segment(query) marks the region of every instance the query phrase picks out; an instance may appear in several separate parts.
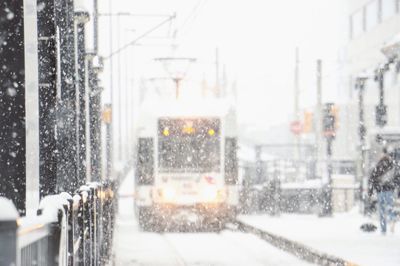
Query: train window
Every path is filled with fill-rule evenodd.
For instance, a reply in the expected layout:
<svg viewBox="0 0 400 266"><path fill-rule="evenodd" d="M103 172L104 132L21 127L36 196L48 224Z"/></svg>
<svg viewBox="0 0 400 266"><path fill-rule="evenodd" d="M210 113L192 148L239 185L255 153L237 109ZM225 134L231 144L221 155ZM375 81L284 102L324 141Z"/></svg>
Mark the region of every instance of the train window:
<svg viewBox="0 0 400 266"><path fill-rule="evenodd" d="M237 150L237 139L235 138L226 138L225 141L225 180L226 184L237 184L238 178L238 171Z"/></svg>
<svg viewBox="0 0 400 266"><path fill-rule="evenodd" d="M159 120L158 129L158 164L160 171L165 172L215 172L220 171L220 138L219 134L220 124L220 120L216 118L203 118L181 119L163 118ZM168 134L165 134L166 129L168 129Z"/></svg>
<svg viewBox="0 0 400 266"><path fill-rule="evenodd" d="M154 144L152 138L140 138L138 143L138 147L136 175L136 183L143 185L150 185L154 183Z"/></svg>

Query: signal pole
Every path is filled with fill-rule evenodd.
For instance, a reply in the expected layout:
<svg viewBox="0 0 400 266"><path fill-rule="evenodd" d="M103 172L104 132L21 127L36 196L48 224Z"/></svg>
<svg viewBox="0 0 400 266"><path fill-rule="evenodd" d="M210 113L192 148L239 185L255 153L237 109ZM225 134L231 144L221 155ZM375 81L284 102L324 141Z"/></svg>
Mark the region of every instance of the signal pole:
<svg viewBox="0 0 400 266"><path fill-rule="evenodd" d="M317 99L315 121L315 127L316 125L315 132L315 142L316 150L315 148L316 153L315 155L317 170L317 175L323 173L320 169L320 156L322 156L322 102L322 60L318 59L317 62L317 69L316 73L317 83L316 85L317 89Z"/></svg>
<svg viewBox="0 0 400 266"><path fill-rule="evenodd" d="M360 153L358 166L359 172L359 177L362 205L363 203L362 210L363 214L366 214L367 210L366 206L366 202L367 198L366 191L367 182L366 177L366 171L365 167L366 159L366 138L367 130L365 125L364 112L364 93L366 77L358 77L355 85L358 90L358 97L359 119L359 123Z"/></svg>
<svg viewBox="0 0 400 266"><path fill-rule="evenodd" d="M300 121L299 106L299 49L300 48L296 47L295 54L295 63L294 84L294 115L295 117L294 121ZM300 134L296 134L295 137L295 159L297 162L300 158Z"/></svg>
<svg viewBox="0 0 400 266"><path fill-rule="evenodd" d="M216 56L215 61L216 59L215 64L216 77L215 84L215 95L218 99L220 96L220 85L219 68L219 50L217 46L215 56Z"/></svg>
<svg viewBox="0 0 400 266"><path fill-rule="evenodd" d="M321 216L328 216L332 215L332 169L332 143L335 137L336 125L336 119L334 110L335 106L333 103L326 103L324 107L323 126L324 134L327 141L327 167L328 181L326 185L324 185L323 194L324 195L323 206Z"/></svg>
<svg viewBox="0 0 400 266"><path fill-rule="evenodd" d="M390 65L386 64L383 66L379 67L376 71L375 77L375 81L377 81L379 86L379 102L377 106L376 107L376 125L381 128L385 126L387 123L387 107L384 103L384 72L388 70L389 66Z"/></svg>

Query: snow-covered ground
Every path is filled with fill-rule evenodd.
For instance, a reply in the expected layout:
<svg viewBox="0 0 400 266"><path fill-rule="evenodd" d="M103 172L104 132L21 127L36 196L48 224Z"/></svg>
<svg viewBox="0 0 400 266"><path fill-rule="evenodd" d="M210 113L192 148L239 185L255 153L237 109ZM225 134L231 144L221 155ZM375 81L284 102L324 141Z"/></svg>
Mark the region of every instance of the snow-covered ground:
<svg viewBox="0 0 400 266"><path fill-rule="evenodd" d="M310 265L295 257L272 246L255 236L238 232L224 231L219 234L215 233L167 233L163 234L139 232L133 210L133 198L131 197L133 190L133 173L130 173L122 184L119 193L122 196L119 201L119 213L117 217L117 225L115 233L114 248L116 261L116 265L126 266L133 265L250 265Z"/></svg>
<svg viewBox="0 0 400 266"><path fill-rule="evenodd" d="M369 265L373 266L380 265L400 265L400 225L398 224L394 234L389 233L385 236L381 235L379 229L375 232L371 233L361 232L360 227L363 223L372 221L359 214L357 208L348 213L335 214L331 217L320 218L314 215L283 214L278 217L273 217L266 215L242 216L238 219L246 223L274 234L279 235L306 245L315 249L344 259L359 265ZM373 221L374 225L378 225L377 221Z"/></svg>

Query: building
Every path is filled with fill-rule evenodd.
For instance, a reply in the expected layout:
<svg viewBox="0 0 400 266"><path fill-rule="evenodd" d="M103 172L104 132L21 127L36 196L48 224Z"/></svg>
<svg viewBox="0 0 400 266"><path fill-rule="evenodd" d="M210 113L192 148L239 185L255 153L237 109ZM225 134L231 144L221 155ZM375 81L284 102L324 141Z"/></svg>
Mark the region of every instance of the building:
<svg viewBox="0 0 400 266"><path fill-rule="evenodd" d="M347 47L347 61L346 68L349 79L349 89L350 103L357 104L357 94L355 88L355 80L359 75L366 74L369 78L366 83L365 93L366 117L366 126L370 128L375 126L375 107L379 100L379 95L378 82L374 80L374 71L389 61L381 51L382 48L397 41L400 41L400 0L349 0L349 41ZM398 69L395 62L384 74L384 82L385 104L388 105L388 121L387 126L400 126L400 81L398 75Z"/></svg>
<svg viewBox="0 0 400 266"><path fill-rule="evenodd" d="M342 128L339 132L337 147L341 152L349 155L354 158L360 159L359 107L359 93L356 89L356 81L358 77L363 76L367 78L365 85L364 98L364 111L365 123L367 134L378 128L376 120L376 107L380 100L380 96L379 83L377 77L378 69L383 69L383 81L384 103L387 107L387 123L385 127L400 127L400 79L399 75L400 65L395 58L393 63L388 64L389 60L382 51L382 48L386 47L400 41L400 0L348 0L348 25L349 39L346 48L346 57L345 70L349 93L348 103L342 107L346 110L340 114L344 123L340 123Z"/></svg>

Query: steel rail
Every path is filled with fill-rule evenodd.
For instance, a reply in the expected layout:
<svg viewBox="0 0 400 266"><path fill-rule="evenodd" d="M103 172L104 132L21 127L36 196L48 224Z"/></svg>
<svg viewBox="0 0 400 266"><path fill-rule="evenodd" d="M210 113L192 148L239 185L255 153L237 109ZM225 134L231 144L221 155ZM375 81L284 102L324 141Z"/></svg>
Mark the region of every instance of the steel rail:
<svg viewBox="0 0 400 266"><path fill-rule="evenodd" d="M232 224L227 226L226 229L233 231L237 231L244 232L255 235L271 244L272 245L282 250L292 254L297 257L305 261L316 264L324 266L357 266L357 264L338 257L333 255L328 254L314 249L304 244L286 238L260 229L245 223L238 220L235 220Z"/></svg>

